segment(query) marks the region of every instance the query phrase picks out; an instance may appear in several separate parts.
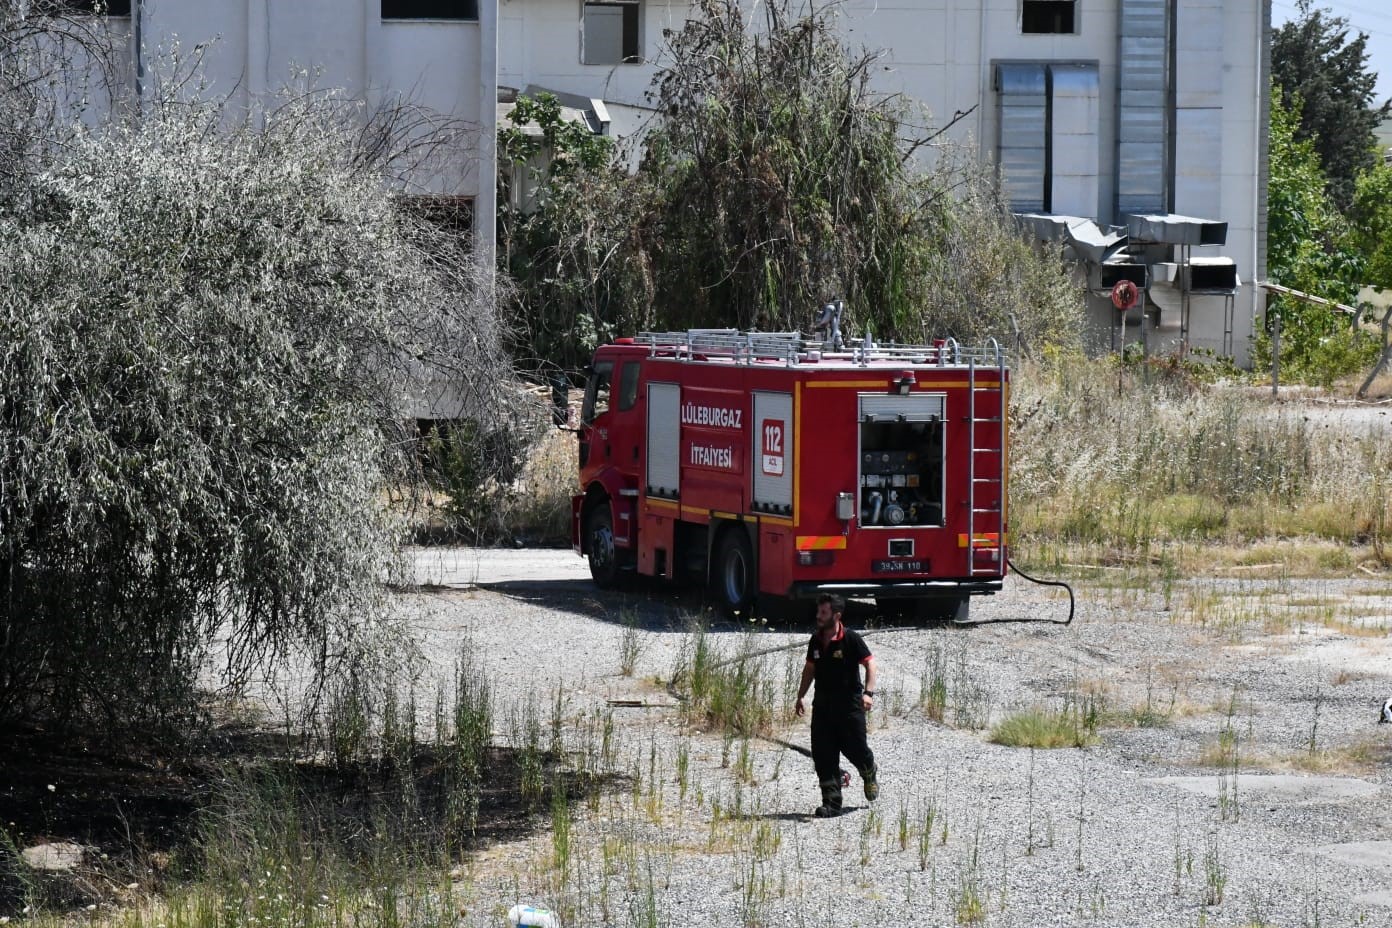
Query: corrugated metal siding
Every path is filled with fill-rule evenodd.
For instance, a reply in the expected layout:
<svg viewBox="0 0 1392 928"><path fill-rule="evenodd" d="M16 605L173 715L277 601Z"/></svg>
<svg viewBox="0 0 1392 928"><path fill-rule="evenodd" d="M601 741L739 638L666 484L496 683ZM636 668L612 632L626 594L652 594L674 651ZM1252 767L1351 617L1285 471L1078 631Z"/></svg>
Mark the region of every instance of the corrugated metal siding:
<svg viewBox="0 0 1392 928"><path fill-rule="evenodd" d="M1061 63L1050 65L1051 88L1050 165L1051 210L1058 215L1095 216L1098 209L1099 144L1098 139L1100 96L1097 64L1090 63Z"/></svg>
<svg viewBox="0 0 1392 928"><path fill-rule="evenodd" d="M906 396L890 395L861 395L860 400L861 421L888 421L925 422L944 419L945 395L921 393Z"/></svg>
<svg viewBox="0 0 1392 928"><path fill-rule="evenodd" d="M1269 170L1270 91L1270 82L1266 78L1271 72L1271 0L1264 0L1262 5L1263 33L1261 96L1258 164L1259 168L1258 203L1257 267L1253 271L1255 279L1266 279L1268 270ZM1263 309L1265 302L1264 291L1254 287L1254 296Z"/></svg>
<svg viewBox="0 0 1392 928"><path fill-rule="evenodd" d="M649 494L674 498L679 494L680 474L680 386L672 383L648 383L648 429L647 490Z"/></svg>
<svg viewBox="0 0 1392 928"><path fill-rule="evenodd" d="M1168 31L1168 0L1121 0L1118 76L1118 142L1116 180L1118 218L1130 213L1167 212L1168 56L1166 42Z"/></svg>
<svg viewBox="0 0 1392 928"><path fill-rule="evenodd" d="M1012 210L1019 212L1037 212L1046 210L1045 182L1047 163L1048 95L1045 66L1037 63L999 63L994 71L997 95L999 135L997 148L1005 193Z"/></svg>
<svg viewBox="0 0 1392 928"><path fill-rule="evenodd" d="M793 397L788 393L755 392L753 396L754 426L758 433L757 441L752 442L754 457L752 464L754 504L758 507L790 512L793 500L793 468L796 464L791 453L793 446ZM768 436L766 426L770 421L781 425L781 448L767 448ZM765 460L766 455L777 460L777 466L770 468Z"/></svg>

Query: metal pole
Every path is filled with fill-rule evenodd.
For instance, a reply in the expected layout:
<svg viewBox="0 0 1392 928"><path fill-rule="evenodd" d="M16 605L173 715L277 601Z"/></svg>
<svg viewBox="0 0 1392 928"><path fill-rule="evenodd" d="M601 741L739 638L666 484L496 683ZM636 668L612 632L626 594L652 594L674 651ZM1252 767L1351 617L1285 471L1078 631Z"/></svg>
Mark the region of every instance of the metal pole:
<svg viewBox="0 0 1392 928"><path fill-rule="evenodd" d="M1381 322L1381 330L1382 348L1377 363L1359 389L1356 395L1358 399L1363 399L1375 380L1392 359L1392 342L1389 342L1389 329L1392 329L1392 307L1389 307Z"/></svg>
<svg viewBox="0 0 1392 928"><path fill-rule="evenodd" d="M1279 310L1275 310L1272 319L1272 366L1271 371L1272 393L1273 398L1277 397L1279 392L1279 363L1281 318ZM1273 312L1269 307L1267 312Z"/></svg>
<svg viewBox="0 0 1392 928"><path fill-rule="evenodd" d="M134 0L132 7L132 26L133 52L135 68L135 92L137 108L137 113L143 113L144 98L145 70L143 36L144 0Z"/></svg>
<svg viewBox="0 0 1392 928"><path fill-rule="evenodd" d="M1130 310L1120 310L1121 348L1118 357L1119 361L1118 368L1118 395L1124 390L1125 357L1127 322L1127 315Z"/></svg>

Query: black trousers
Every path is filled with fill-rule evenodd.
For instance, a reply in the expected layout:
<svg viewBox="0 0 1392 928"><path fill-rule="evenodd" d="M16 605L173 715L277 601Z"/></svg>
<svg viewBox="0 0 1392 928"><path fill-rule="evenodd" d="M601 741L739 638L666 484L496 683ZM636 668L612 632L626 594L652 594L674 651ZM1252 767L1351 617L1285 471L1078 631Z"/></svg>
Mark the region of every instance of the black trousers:
<svg viewBox="0 0 1392 928"><path fill-rule="evenodd" d="M814 764L819 781L824 785L833 780L840 787L840 756L844 756L861 774L874 768L874 757L867 740L866 717L863 708L832 708L814 706L811 723L811 745Z"/></svg>

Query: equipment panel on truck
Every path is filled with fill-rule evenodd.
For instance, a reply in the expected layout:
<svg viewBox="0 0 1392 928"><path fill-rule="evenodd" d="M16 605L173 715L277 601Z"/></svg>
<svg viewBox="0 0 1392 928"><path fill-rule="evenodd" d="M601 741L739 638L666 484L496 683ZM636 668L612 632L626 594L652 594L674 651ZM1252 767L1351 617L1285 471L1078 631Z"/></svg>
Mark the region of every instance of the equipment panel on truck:
<svg viewBox="0 0 1392 928"><path fill-rule="evenodd" d="M999 591L1007 563L1008 363L995 342L969 349L947 339L930 345L878 345L865 340L819 342L791 333L696 330L645 334L598 348L590 368L579 433L580 493L573 499L573 543L602 587L636 574L708 583L724 610L746 614L762 600L811 597L822 591L877 598L882 607L964 620L970 595Z"/></svg>

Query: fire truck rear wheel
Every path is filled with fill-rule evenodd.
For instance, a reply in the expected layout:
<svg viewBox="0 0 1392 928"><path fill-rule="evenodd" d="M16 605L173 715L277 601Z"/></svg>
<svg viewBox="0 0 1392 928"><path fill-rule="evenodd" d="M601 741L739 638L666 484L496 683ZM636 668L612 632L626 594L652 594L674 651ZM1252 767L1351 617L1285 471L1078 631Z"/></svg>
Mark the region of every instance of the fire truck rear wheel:
<svg viewBox="0 0 1392 928"><path fill-rule="evenodd" d="M602 589L609 589L618 585L620 569L617 550L614 541L612 512L607 500L593 506L586 519L586 542L588 561L593 580Z"/></svg>
<svg viewBox="0 0 1392 928"><path fill-rule="evenodd" d="M754 606L757 592L757 577L752 549L747 535L741 527L728 528L721 534L711 576L715 594L723 611L729 615L748 615Z"/></svg>

